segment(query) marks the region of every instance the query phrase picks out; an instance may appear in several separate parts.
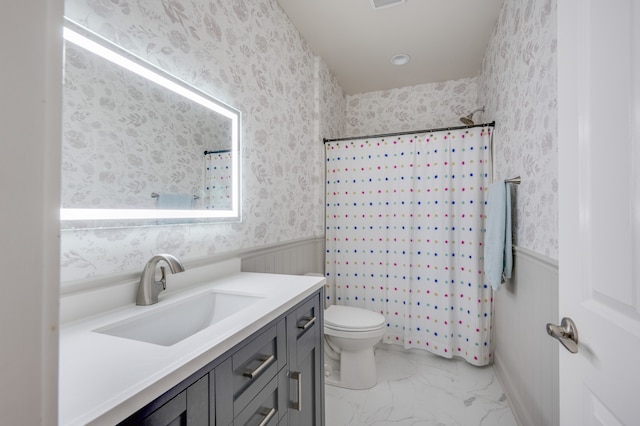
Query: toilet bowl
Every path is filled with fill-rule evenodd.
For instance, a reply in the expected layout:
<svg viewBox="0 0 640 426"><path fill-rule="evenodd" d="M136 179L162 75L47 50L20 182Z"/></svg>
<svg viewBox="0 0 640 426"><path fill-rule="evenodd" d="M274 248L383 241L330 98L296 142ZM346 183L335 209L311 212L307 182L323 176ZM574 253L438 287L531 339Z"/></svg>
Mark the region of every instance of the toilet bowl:
<svg viewBox="0 0 640 426"><path fill-rule="evenodd" d="M377 382L377 377L373 347L382 339L386 328L386 321L383 315L369 310L347 306L332 305L324 311L325 361L325 384L352 389L367 389L373 387Z"/></svg>

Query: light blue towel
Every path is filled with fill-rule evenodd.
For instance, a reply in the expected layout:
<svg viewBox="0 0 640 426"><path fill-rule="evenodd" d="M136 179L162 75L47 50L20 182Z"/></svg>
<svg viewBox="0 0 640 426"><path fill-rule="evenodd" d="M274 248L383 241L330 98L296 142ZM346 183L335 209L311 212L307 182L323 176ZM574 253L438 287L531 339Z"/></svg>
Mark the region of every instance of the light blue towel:
<svg viewBox="0 0 640 426"><path fill-rule="evenodd" d="M503 281L503 278L511 278L513 260L512 255L511 207L510 194L509 189L504 181L499 181L489 186L487 201L487 217L484 250L484 271L487 279L494 290L498 290Z"/></svg>
<svg viewBox="0 0 640 426"><path fill-rule="evenodd" d="M194 199L192 194L184 194L164 193L160 193L158 197L157 206L158 209L169 210L173 210L192 209Z"/></svg>

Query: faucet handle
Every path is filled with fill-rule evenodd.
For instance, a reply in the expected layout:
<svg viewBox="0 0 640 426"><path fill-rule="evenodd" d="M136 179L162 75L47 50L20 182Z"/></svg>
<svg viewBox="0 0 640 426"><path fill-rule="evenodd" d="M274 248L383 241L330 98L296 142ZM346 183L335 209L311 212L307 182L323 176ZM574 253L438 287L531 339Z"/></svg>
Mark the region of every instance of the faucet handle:
<svg viewBox="0 0 640 426"><path fill-rule="evenodd" d="M171 273L177 273L185 271L184 267L180 261L172 255L164 254L160 254L152 257L146 264L141 275L136 300L136 305L150 305L158 302L158 295L161 291L166 290L166 269L164 265L160 266L161 274L161 279L156 281L156 267L161 260L166 263Z"/></svg>
<svg viewBox="0 0 640 426"><path fill-rule="evenodd" d="M161 282L163 290L166 290L166 271L164 266L160 266L161 274L161 278L159 282L157 283L160 284Z"/></svg>

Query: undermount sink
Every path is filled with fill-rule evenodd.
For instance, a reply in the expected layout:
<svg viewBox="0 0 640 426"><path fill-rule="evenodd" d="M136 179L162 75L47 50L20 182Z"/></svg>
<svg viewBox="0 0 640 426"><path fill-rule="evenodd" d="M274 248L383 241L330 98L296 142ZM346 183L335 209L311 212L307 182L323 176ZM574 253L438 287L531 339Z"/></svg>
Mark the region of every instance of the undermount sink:
<svg viewBox="0 0 640 426"><path fill-rule="evenodd" d="M259 296L217 292L210 292L205 294L192 297L186 300L172 303L165 307L159 307L151 312L141 314L128 319L93 330L95 332L165 346L171 346L200 331L249 307L263 298Z"/></svg>

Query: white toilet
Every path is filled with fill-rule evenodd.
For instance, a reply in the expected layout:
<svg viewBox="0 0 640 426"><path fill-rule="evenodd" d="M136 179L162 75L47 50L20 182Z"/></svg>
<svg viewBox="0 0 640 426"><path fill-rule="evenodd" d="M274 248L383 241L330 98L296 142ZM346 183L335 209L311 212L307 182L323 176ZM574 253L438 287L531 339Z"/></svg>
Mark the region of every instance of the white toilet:
<svg viewBox="0 0 640 426"><path fill-rule="evenodd" d="M367 389L373 387L377 382L377 377L373 347L381 340L386 330L386 320L384 316L378 313L365 309L347 306L333 305L324 310L324 326L325 384L351 389ZM304 275L324 277L323 274L313 273L308 273Z"/></svg>
<svg viewBox="0 0 640 426"><path fill-rule="evenodd" d="M324 311L325 365L325 384L352 389L367 389L373 387L377 381L377 375L373 348L382 338L385 332L386 322L384 316L378 313L364 309L346 306L332 305Z"/></svg>

